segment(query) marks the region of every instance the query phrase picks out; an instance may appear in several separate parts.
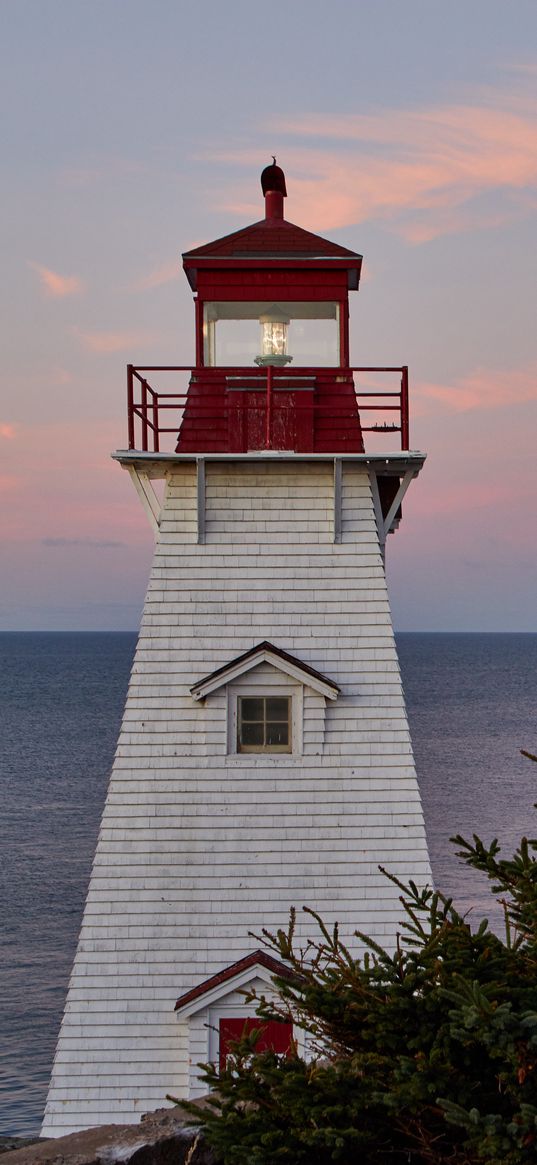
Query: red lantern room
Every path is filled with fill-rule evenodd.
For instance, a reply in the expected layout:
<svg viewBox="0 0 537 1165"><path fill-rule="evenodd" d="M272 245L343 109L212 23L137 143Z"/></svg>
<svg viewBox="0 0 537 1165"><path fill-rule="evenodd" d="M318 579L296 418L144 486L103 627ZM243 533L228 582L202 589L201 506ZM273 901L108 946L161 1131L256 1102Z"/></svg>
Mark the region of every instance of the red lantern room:
<svg viewBox="0 0 537 1165"><path fill-rule="evenodd" d="M186 253L183 258L185 272L196 295L196 374L192 377L177 452L227 451L238 452L267 448L305 452L364 451L352 375L348 370L348 291L358 287L362 256L292 224L284 219L285 175L275 162L260 175L265 201L265 217L257 223Z"/></svg>
<svg viewBox="0 0 537 1165"><path fill-rule="evenodd" d="M129 449L160 453L160 434L175 434L177 454L238 453L267 449L303 453L364 454L363 431L401 432L401 447L408 450L407 368L357 369L349 365L349 291L358 289L362 260L361 255L285 220L286 177L275 159L261 174L266 216L254 224L184 253L183 268L196 297L196 364L195 368L154 369L129 367ZM357 392L354 372L399 373L400 389L392 392ZM187 394L155 391L143 374L150 372L191 372ZM378 409L384 423L364 427L359 413ZM136 441L135 424L141 420L141 444ZM135 400L136 380L141 388L140 401ZM175 421L178 405L181 411L179 426Z"/></svg>

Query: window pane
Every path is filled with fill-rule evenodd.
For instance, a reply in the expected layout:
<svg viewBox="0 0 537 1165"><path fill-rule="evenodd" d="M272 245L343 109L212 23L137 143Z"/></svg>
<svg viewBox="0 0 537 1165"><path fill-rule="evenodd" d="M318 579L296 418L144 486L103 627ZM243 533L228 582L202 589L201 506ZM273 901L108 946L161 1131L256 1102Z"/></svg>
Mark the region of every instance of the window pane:
<svg viewBox="0 0 537 1165"><path fill-rule="evenodd" d="M241 698L240 703L240 713L243 721L262 721L264 718L264 701L262 697L260 698Z"/></svg>
<svg viewBox="0 0 537 1165"><path fill-rule="evenodd" d="M241 730L241 741L244 746L262 746L264 742L263 723L242 723Z"/></svg>
<svg viewBox="0 0 537 1165"><path fill-rule="evenodd" d="M268 746L283 745L288 745L288 726L287 722L283 723L273 723L267 722L266 731L266 742Z"/></svg>
<svg viewBox="0 0 537 1165"><path fill-rule="evenodd" d="M268 721L288 721L289 717L289 697L267 697L266 702L266 716Z"/></svg>

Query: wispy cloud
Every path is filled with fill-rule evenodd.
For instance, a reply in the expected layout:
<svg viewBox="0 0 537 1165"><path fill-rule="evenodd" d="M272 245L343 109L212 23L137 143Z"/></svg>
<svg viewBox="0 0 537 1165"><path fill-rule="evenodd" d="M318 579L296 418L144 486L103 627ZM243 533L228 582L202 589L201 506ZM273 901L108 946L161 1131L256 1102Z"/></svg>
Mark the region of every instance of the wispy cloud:
<svg viewBox="0 0 537 1165"><path fill-rule="evenodd" d="M271 120L266 127L273 137L288 138L292 167L287 167L290 179L289 217L315 230L340 228L366 220L383 220L412 244L423 242L443 234L493 227L534 210L537 175L537 106L534 100L534 71L526 65L504 90L483 90L469 95L465 102L411 109L383 108L370 113L333 116L319 112ZM251 166L259 151L227 151L224 159ZM228 208L238 213L259 214L259 204L245 204L239 196L228 203ZM483 206L484 196L495 204ZM286 165L283 147L280 161Z"/></svg>
<svg viewBox="0 0 537 1165"><path fill-rule="evenodd" d="M15 474L0 473L0 493L4 493L11 492L18 488L20 484L20 478Z"/></svg>
<svg viewBox="0 0 537 1165"><path fill-rule="evenodd" d="M126 476L110 458L110 451L124 444L126 423L116 414L91 418L86 415L77 419L69 409L66 419L34 418L20 427L24 440L0 442L0 492L10 498L16 494L17 506L0 506L0 522L4 544L32 547L39 552L45 569L54 569L53 564L67 558L77 572L86 568L77 566L77 552L82 563L93 553L116 563L120 554L144 554L149 532L147 520ZM36 465L40 473L40 489L35 489ZM53 540L43 546L43 539Z"/></svg>
<svg viewBox="0 0 537 1165"><path fill-rule="evenodd" d="M524 368L504 370L479 368L465 376L455 380L451 384L427 383L418 383L412 391L419 398L433 400L445 405L452 412L464 412L481 409L488 410L537 401L537 364Z"/></svg>
<svg viewBox="0 0 537 1165"><path fill-rule="evenodd" d="M50 370L43 373L43 375L47 376L52 383L58 385L65 385L73 383L73 375L69 370L59 365L54 365Z"/></svg>
<svg viewBox="0 0 537 1165"><path fill-rule="evenodd" d="M65 276L33 261L29 261L28 265L38 273L42 288L47 295L57 298L64 298L81 292L84 286L82 280L76 276Z"/></svg>
<svg viewBox="0 0 537 1165"><path fill-rule="evenodd" d="M441 515L457 513L467 513L513 503L517 496L516 488L510 482L480 482L466 479L460 482L431 480L429 477L426 488L416 492L411 502L416 513L434 515L436 520Z"/></svg>
<svg viewBox="0 0 537 1165"><path fill-rule="evenodd" d="M508 67L510 71L517 73L524 73L537 76L537 61L533 61L529 62L511 62Z"/></svg>
<svg viewBox="0 0 537 1165"><path fill-rule="evenodd" d="M89 538L46 537L41 540L42 545L49 547L73 547L77 548L81 547L99 549L113 549L122 548L126 545L124 542L113 540L100 540Z"/></svg>
<svg viewBox="0 0 537 1165"><path fill-rule="evenodd" d="M178 260L164 264L155 269L139 280L133 286L133 290L138 291L150 290L168 283L178 278L180 273L180 266Z"/></svg>
<svg viewBox="0 0 537 1165"><path fill-rule="evenodd" d="M149 344L154 338L153 334L133 331L93 331L89 332L76 327L72 330L83 346L89 350L98 353L109 353L136 348L140 343Z"/></svg>

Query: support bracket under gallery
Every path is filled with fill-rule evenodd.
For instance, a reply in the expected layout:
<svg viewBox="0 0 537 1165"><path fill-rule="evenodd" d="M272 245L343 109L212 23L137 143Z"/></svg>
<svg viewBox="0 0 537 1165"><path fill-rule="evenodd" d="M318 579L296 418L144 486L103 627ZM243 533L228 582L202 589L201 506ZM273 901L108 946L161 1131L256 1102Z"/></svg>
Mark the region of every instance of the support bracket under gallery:
<svg viewBox="0 0 537 1165"><path fill-rule="evenodd" d="M375 468L370 467L370 482L379 540L381 551L384 558L386 539L388 535L397 525L397 515L410 484L419 471L414 468L407 469L400 480L399 485L393 496L388 509L383 508L379 486L379 475Z"/></svg>
<svg viewBox="0 0 537 1165"><path fill-rule="evenodd" d="M152 482L147 473L131 464L127 466L130 476L150 523L154 533L158 532L160 524L161 503L153 486Z"/></svg>

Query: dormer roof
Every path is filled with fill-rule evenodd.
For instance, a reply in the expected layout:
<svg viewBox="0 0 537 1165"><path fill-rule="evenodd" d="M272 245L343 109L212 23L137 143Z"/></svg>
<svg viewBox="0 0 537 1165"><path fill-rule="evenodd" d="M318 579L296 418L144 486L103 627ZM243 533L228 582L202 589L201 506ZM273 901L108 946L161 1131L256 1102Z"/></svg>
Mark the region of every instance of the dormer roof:
<svg viewBox="0 0 537 1165"><path fill-rule="evenodd" d="M339 685L297 657L266 641L263 641L201 679L190 690L194 700L201 700L224 685L229 683L243 675L263 662L267 662L287 675L318 692L329 699L336 699L340 691Z"/></svg>

